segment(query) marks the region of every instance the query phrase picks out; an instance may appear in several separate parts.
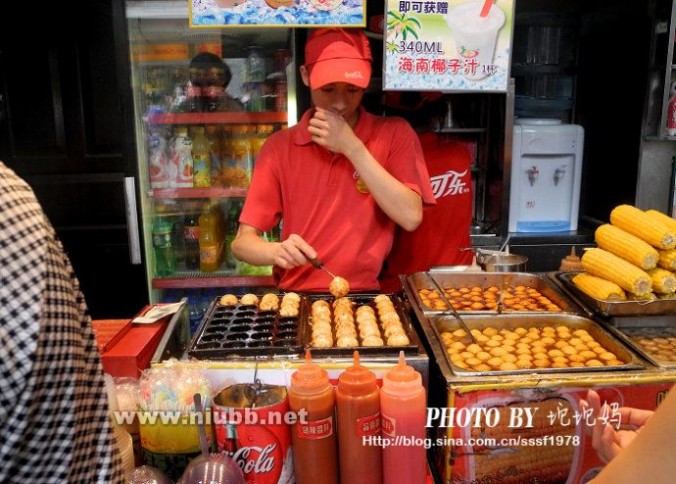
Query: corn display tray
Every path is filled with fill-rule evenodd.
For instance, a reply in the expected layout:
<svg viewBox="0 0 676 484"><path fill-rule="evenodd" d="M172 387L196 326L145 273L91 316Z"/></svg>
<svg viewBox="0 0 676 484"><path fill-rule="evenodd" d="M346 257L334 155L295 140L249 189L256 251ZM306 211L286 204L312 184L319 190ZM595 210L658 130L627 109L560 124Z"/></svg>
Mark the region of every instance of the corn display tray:
<svg viewBox="0 0 676 484"><path fill-rule="evenodd" d="M529 315L503 314L498 316L469 316L462 318L469 329L483 331L489 328L494 328L494 334L504 334L504 330L516 334L519 328L552 328L557 332L566 331L577 337L579 329L587 334L605 350L615 356L615 361L603 366L524 368L476 370L472 368L463 368L454 363L453 357L449 352L451 345L442 334L450 334L462 328L453 316L438 315L429 317L430 324L444 350L446 361L456 376L490 376L516 374L578 373L582 372L640 369L645 368L636 356L615 337L593 320L576 315L564 314L549 314ZM545 348L546 352L555 351L562 357L566 356L565 350L557 345L557 341L550 341ZM499 344L494 346L501 347L503 343L510 346L516 346L518 352L520 341L516 340L512 343L506 343L501 339ZM491 349L490 356L495 356ZM483 343L479 341L479 345L483 347ZM476 353L472 356L482 356ZM488 352L485 348L480 351Z"/></svg>
<svg viewBox="0 0 676 484"><path fill-rule="evenodd" d="M376 318L379 333L383 342L383 346L365 346L361 335L357 335L357 345L341 347L336 346L337 341L336 334L337 329L334 321L332 328L332 338L333 344L329 347L321 347L313 346L313 332L312 305L317 301L323 300L332 305L335 299L331 294L316 294L304 295L301 304L303 318L301 324L302 343L305 348L309 348L313 357L352 357L354 351L358 351L360 355L377 356L397 356L401 350L408 355L418 355L420 351L419 346L419 340L401 299L395 294L352 293L345 297L350 300L356 312L359 307L366 306L373 308ZM408 340L408 344L400 344L388 346L383 322L378 314L375 299L379 296L386 296L391 300ZM355 317L355 326L359 334L358 324Z"/></svg>
<svg viewBox="0 0 676 484"><path fill-rule="evenodd" d="M263 311L252 305L245 305L221 306L218 297L210 305L188 348L188 355L193 358L210 360L227 358L235 355L243 357L300 354L301 348L299 328L302 315L302 306L298 317L281 317L277 311Z"/></svg>
<svg viewBox="0 0 676 484"><path fill-rule="evenodd" d="M525 273L497 273L483 272L469 273L447 272L435 272L430 274L441 288L445 290L452 288L464 288L470 290L495 291L498 300L500 296L500 291L511 291L518 287L528 288L537 292L557 306L558 310L548 309L545 305L539 306L537 311L526 309L513 309L504 304L500 310L504 313L532 314L536 313L576 313L580 310L573 305L561 294L548 284L545 278L535 274ZM430 307L422 301L420 290L432 291L436 289L425 272L418 272L406 276L404 282L404 288L409 300L414 302L424 315L431 315L440 314L448 309ZM498 314L498 309L485 309L475 310L470 307L459 311L461 315L474 314Z"/></svg>
<svg viewBox="0 0 676 484"><path fill-rule="evenodd" d="M676 369L676 328L668 321L651 321L643 319L640 326L615 328L615 331L622 340L643 357L658 367L666 369Z"/></svg>
<svg viewBox="0 0 676 484"><path fill-rule="evenodd" d="M578 272L557 272L548 274L565 292L577 301L591 313L595 313L601 316L606 317L636 316L657 315L676 314L676 299L661 299L641 301L609 301L596 299L589 296L583 292L572 282L572 278Z"/></svg>

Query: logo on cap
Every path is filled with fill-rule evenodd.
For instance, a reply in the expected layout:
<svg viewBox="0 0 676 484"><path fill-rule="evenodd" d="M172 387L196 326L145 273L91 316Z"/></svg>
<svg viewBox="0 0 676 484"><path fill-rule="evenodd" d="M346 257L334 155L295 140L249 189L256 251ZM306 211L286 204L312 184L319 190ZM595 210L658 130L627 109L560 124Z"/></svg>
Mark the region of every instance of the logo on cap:
<svg viewBox="0 0 676 484"><path fill-rule="evenodd" d="M345 74L345 78L350 79L363 79L362 73L359 71L356 71L352 72L346 72Z"/></svg>

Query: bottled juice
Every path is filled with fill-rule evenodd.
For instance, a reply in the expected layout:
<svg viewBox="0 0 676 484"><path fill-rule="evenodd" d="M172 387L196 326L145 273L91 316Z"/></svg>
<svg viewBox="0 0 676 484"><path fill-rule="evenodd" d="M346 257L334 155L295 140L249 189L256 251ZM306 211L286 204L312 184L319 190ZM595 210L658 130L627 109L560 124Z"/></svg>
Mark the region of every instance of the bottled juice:
<svg viewBox="0 0 676 484"><path fill-rule="evenodd" d="M237 125L232 128L232 135L230 147L232 158L232 163L239 179L234 186L249 187L252 172L252 151L251 140L249 136L250 129L248 125Z"/></svg>
<svg viewBox="0 0 676 484"><path fill-rule="evenodd" d="M196 187L207 187L211 186L211 169L210 148L208 140L206 136L204 127L196 127L194 130L192 146L193 170L193 185Z"/></svg>
<svg viewBox="0 0 676 484"><path fill-rule="evenodd" d="M252 163L255 164L255 161L263 145L267 139L274 131L274 126L269 124L262 124L257 126L255 134L251 139L252 151Z"/></svg>
<svg viewBox="0 0 676 484"><path fill-rule="evenodd" d="M421 374L405 362L404 353L400 352L399 363L385 374L380 392L380 400L382 419L382 433L384 438L389 438L395 445L386 446L383 450L383 484L424 484L426 480L426 450L422 442L426 435L426 396Z"/></svg>
<svg viewBox="0 0 676 484"><path fill-rule="evenodd" d="M336 401L338 428L340 483L345 484L380 484L382 480L382 451L380 445L371 439L380 437L380 400L375 373L360 365L358 352L354 351L354 365L347 368L339 377L336 393Z"/></svg>
<svg viewBox="0 0 676 484"><path fill-rule="evenodd" d="M296 484L315 484L319 483L332 484L338 484L338 462L334 407L335 398L334 389L329 380L327 371L312 363L309 350L306 353L306 363L295 371L291 377L291 383L288 395L290 408L294 412L305 411L305 422L299 422L294 425L292 431L292 439L294 452L295 472Z"/></svg>
<svg viewBox="0 0 676 484"><path fill-rule="evenodd" d="M222 144L218 125L206 125L206 135L209 146L209 150L211 169L211 175L212 179L219 176L220 174L222 162Z"/></svg>
<svg viewBox="0 0 676 484"><path fill-rule="evenodd" d="M176 187L193 187L193 181L192 137L189 136L187 126L176 126L174 129L174 135L171 141L169 149L170 181L170 185Z"/></svg>
<svg viewBox="0 0 676 484"><path fill-rule="evenodd" d="M219 242L217 230L217 219L216 214L212 211L210 206L206 205L202 213L199 218L199 239L200 261L199 266L201 272L215 272L219 266Z"/></svg>

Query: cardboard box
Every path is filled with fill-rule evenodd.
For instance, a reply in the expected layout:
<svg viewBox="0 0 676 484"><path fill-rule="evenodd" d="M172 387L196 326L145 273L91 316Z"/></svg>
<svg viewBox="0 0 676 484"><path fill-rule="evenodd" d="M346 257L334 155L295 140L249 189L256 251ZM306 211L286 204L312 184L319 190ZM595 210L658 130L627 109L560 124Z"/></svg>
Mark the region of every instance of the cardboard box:
<svg viewBox="0 0 676 484"><path fill-rule="evenodd" d="M133 325L122 337L117 343L105 351L101 356L104 372L108 373L115 377L125 376L138 378L143 370L149 368L152 357L169 323L170 316L156 323L138 325Z"/></svg>

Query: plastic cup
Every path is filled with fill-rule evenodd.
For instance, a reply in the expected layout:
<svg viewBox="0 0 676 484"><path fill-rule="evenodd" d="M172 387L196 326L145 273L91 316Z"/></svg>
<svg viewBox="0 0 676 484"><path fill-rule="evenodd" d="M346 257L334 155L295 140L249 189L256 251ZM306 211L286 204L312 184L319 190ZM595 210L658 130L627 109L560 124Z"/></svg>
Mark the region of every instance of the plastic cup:
<svg viewBox="0 0 676 484"><path fill-rule="evenodd" d="M505 22L505 14L497 5L493 5L486 17L480 16L484 1L473 1L459 4L447 14L446 20L451 30L461 62L461 72L468 80L480 80L490 75L498 34Z"/></svg>

